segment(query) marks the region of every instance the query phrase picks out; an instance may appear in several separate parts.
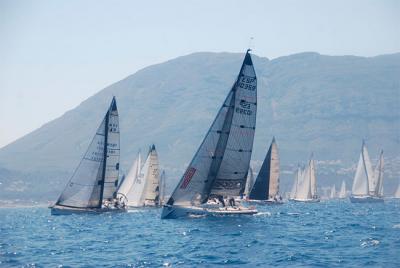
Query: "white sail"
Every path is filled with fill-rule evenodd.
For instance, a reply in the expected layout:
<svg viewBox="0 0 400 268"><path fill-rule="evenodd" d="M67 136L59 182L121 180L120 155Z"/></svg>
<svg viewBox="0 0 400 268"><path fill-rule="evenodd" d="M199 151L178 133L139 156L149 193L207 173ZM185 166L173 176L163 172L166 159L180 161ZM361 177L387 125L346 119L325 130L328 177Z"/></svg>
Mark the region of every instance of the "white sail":
<svg viewBox="0 0 400 268"><path fill-rule="evenodd" d="M184 206L197 205L201 204L207 201L210 193L227 196L227 195L238 196L244 189L246 177L248 172L254 137L256 114L256 102L257 82L250 54L247 52L237 80L230 91L204 139L186 170L179 183L167 203L169 205L180 205Z"/></svg>
<svg viewBox="0 0 400 268"><path fill-rule="evenodd" d="M147 157L145 162L142 168L138 169L138 174L137 174L133 185L127 197L128 199L128 206L135 207L139 207L144 206L145 197L144 192L144 190L146 186L146 181L145 172L143 171L147 171L149 167L150 163L150 153ZM138 160L138 166L140 161L140 157Z"/></svg>
<svg viewBox="0 0 400 268"><path fill-rule="evenodd" d="M290 193L290 197L291 199L295 199L296 197L297 188L299 179L301 172L300 165L295 173L295 176L293 185Z"/></svg>
<svg viewBox="0 0 400 268"><path fill-rule="evenodd" d="M383 182L384 164L383 151L381 151L381 153L374 171L374 186L373 184L374 195L379 196L383 196Z"/></svg>
<svg viewBox="0 0 400 268"><path fill-rule="evenodd" d="M313 153L309 162L309 166L310 172L309 170L310 182L311 194L312 198L316 198L317 196L317 186L315 170L315 162L313 158Z"/></svg>
<svg viewBox="0 0 400 268"><path fill-rule="evenodd" d="M394 195L394 198L400 198L400 181L399 183L397 189Z"/></svg>
<svg viewBox="0 0 400 268"><path fill-rule="evenodd" d="M154 145L151 146L150 152L148 157L149 161L148 169L144 171L146 183L146 186L144 190L144 199L146 204L157 205L159 204L160 184L160 177L159 166L158 155Z"/></svg>
<svg viewBox="0 0 400 268"><path fill-rule="evenodd" d="M341 186L340 192L339 194L339 198L346 198L347 194L346 193L346 185L344 180L343 179Z"/></svg>
<svg viewBox="0 0 400 268"><path fill-rule="evenodd" d="M114 97L106 114L96 132L84 156L57 202L56 205L77 208L101 208L103 200L113 198L118 184L119 162L119 132L118 113L115 99Z"/></svg>
<svg viewBox="0 0 400 268"><path fill-rule="evenodd" d="M137 158L134 161L128 173L118 190L118 194L121 194L127 199L128 203L130 199L133 199L133 193L134 195L133 187L137 177L139 173L140 165L140 151Z"/></svg>
<svg viewBox="0 0 400 268"><path fill-rule="evenodd" d="M248 196L254 183L254 176L252 168L250 166L247 178L246 183L244 194L244 195Z"/></svg>
<svg viewBox="0 0 400 268"><path fill-rule="evenodd" d="M331 189L330 196L331 199L335 199L336 197L336 188L334 184Z"/></svg>
<svg viewBox="0 0 400 268"><path fill-rule="evenodd" d="M365 145L364 144L363 150L364 168L365 168L368 180L369 193L372 195L374 195L377 182L376 184L376 182L373 170L372 165L367 149Z"/></svg>
<svg viewBox="0 0 400 268"><path fill-rule="evenodd" d="M356 173L354 177L353 186L351 191L353 196L354 195L364 196L368 195L369 191L369 182L368 178L367 169L365 165L365 160L364 158L366 149L364 150L365 146L364 142L361 149L360 157L358 161Z"/></svg>
<svg viewBox="0 0 400 268"><path fill-rule="evenodd" d="M309 165L306 169L301 172L301 176L298 181L298 184L296 194L296 199L299 200L309 200L312 198L311 189L311 178L310 174L311 170Z"/></svg>
<svg viewBox="0 0 400 268"><path fill-rule="evenodd" d="M269 187L269 198L273 198L277 196L279 192L279 171L280 173L279 166L279 161L278 148L274 137L271 146L270 174Z"/></svg>

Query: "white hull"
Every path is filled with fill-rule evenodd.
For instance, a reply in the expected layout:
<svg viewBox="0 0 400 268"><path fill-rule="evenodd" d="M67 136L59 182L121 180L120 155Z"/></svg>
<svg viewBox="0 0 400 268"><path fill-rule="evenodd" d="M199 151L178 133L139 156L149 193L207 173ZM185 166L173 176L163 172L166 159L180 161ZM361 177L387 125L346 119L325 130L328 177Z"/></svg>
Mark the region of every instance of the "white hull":
<svg viewBox="0 0 400 268"><path fill-rule="evenodd" d="M275 200L254 200L250 199L248 200L243 200L246 202L252 204L269 205L281 205L285 203L283 201Z"/></svg>
<svg viewBox="0 0 400 268"><path fill-rule="evenodd" d="M320 201L320 199L318 198L316 199L289 199L289 201L294 202L309 203L319 203Z"/></svg>
<svg viewBox="0 0 400 268"><path fill-rule="evenodd" d="M250 208L239 206L241 207L202 207L190 206L186 207L182 206L176 206L164 205L161 217L163 219L174 219L184 217L196 216L209 215L215 216L238 215L253 215L259 212L254 208Z"/></svg>
<svg viewBox="0 0 400 268"><path fill-rule="evenodd" d="M83 214L92 214L109 213L107 212L114 213L120 213L128 211L126 209L118 208L73 208L61 206L52 206L54 207L49 207L51 210L51 215L62 215Z"/></svg>
<svg viewBox="0 0 400 268"><path fill-rule="evenodd" d="M351 203L383 203L384 201L384 199L380 197L368 196L351 196L350 199Z"/></svg>

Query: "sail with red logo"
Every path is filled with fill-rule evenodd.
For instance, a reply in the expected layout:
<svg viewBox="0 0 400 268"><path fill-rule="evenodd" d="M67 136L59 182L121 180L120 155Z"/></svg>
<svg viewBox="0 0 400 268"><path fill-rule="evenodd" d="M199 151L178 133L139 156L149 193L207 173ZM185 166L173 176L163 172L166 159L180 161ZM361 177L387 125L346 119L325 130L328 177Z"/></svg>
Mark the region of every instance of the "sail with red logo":
<svg viewBox="0 0 400 268"><path fill-rule="evenodd" d="M257 95L257 80L249 49L246 54L238 76L217 114L205 137L174 191L163 209L161 218L175 218L195 214L253 214L257 211L234 204L233 197L242 194L244 190L252 152L256 121ZM225 206L225 199L230 199L230 206Z"/></svg>

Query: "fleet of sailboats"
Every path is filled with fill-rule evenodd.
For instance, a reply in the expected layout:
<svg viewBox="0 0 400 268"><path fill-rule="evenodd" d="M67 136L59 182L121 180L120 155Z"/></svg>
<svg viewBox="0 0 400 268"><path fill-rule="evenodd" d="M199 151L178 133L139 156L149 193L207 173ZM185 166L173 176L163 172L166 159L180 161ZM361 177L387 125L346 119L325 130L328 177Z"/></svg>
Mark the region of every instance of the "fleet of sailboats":
<svg viewBox="0 0 400 268"><path fill-rule="evenodd" d="M377 202L384 202L383 195L383 150L381 153L375 171L373 171L372 166L366 146L364 141L363 141L360 155L353 183L352 191L352 195L350 196L350 200L352 203Z"/></svg>
<svg viewBox="0 0 400 268"><path fill-rule="evenodd" d="M274 137L260 169L255 179L250 163L252 153L256 122L257 104L257 79L249 49L245 55L243 62L236 80L223 103L196 153L171 195L166 198L166 180L165 171L160 172L158 156L154 143L150 148L144 160L139 152L128 173L119 183L120 140L118 108L114 97L84 156L55 204L50 207L52 215L64 215L79 213L123 212L132 207L162 207L161 218L176 218L194 215L249 215L258 213L254 207L246 207L242 203L282 204L282 198L279 193L280 173L278 147ZM363 142L350 197L351 203L374 202L383 202L383 185L384 165L383 150L381 152L374 170L371 163L365 143ZM299 202L320 202L317 192L317 183L314 158L312 154L306 167L298 166L290 194L289 200ZM338 194L334 183L330 190L330 198L347 198L346 184L343 180ZM400 198L400 183L393 197ZM246 195L246 203L236 197Z"/></svg>
<svg viewBox="0 0 400 268"><path fill-rule="evenodd" d="M312 154L308 164L305 168L298 167L297 171L295 174L295 178L290 197L290 201L301 202L321 202L317 193L317 187L315 169L315 162Z"/></svg>
<svg viewBox="0 0 400 268"><path fill-rule="evenodd" d="M239 196L244 190L252 152L256 120L257 94L257 79L249 49L246 54L238 76L221 107L204 139L168 201L163 207L161 218L175 218L194 215L254 214L258 210L234 204L234 197ZM230 206L226 205L224 200L229 200Z"/></svg>
<svg viewBox="0 0 400 268"><path fill-rule="evenodd" d="M279 194L279 160L278 149L275 138L273 138L272 142L256 179L248 195L247 201L254 202L261 202L271 204L282 204L282 198Z"/></svg>

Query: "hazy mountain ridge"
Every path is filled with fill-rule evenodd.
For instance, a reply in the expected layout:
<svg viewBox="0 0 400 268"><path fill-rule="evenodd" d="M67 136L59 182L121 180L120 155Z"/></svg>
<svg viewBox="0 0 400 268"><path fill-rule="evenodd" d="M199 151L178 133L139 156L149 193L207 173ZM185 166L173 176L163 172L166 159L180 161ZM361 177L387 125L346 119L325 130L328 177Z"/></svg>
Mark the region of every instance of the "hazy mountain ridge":
<svg viewBox="0 0 400 268"><path fill-rule="evenodd" d="M140 147L145 154L150 143L155 143L159 152L162 166L166 168L174 184L194 153L231 86L239 70L243 54L201 52L188 55L145 68L106 88L83 102L77 107L13 143L0 149L0 172L1 178L0 193L2 197L11 174L17 174L20 181L32 185L32 181L54 198L64 186L69 175L75 168L93 136L113 95L116 96L120 114L122 169L127 170ZM312 150L318 160L341 160L342 168L347 168L357 161L362 138L366 139L372 158L382 146L389 160L398 155L400 150L400 111L397 106L400 102L400 53L369 58L350 56L326 56L308 52L271 60L253 56L258 79L258 112L255 144L253 160L262 160L273 135L276 136L283 166L291 167L299 161L305 162ZM392 164L389 181L398 176L400 167L396 164ZM345 178L350 182L352 176L350 172ZM29 186L26 190L29 196L33 190ZM327 182L333 182L328 177Z"/></svg>

